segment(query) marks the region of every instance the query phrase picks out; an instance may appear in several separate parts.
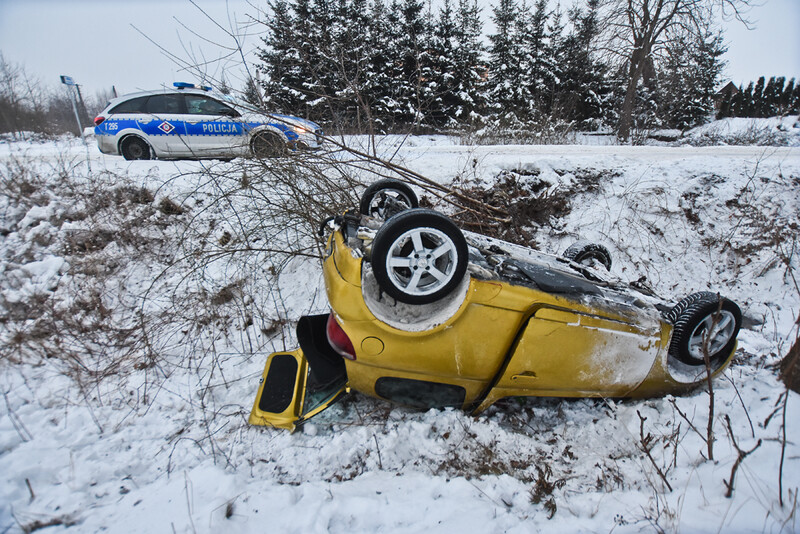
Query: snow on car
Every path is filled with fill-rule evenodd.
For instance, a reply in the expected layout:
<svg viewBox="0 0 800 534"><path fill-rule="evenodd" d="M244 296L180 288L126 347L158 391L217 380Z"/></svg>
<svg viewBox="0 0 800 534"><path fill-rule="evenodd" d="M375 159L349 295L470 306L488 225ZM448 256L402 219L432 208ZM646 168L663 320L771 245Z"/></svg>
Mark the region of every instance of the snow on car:
<svg viewBox="0 0 800 534"><path fill-rule="evenodd" d="M254 113L249 107L238 103L222 95L213 94L210 87L179 82L172 85L176 88L134 93L113 99L95 119L95 134L99 150L105 154L122 155L126 160L200 158L231 158L240 156L272 157L281 155L289 149L314 149L322 146L323 131L317 123L300 118L286 115Z"/></svg>

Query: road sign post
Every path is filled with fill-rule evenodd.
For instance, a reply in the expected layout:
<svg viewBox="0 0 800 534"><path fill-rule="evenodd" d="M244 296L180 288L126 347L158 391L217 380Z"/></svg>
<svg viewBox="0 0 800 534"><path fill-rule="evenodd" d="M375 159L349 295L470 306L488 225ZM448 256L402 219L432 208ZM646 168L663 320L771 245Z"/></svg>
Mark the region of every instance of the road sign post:
<svg viewBox="0 0 800 534"><path fill-rule="evenodd" d="M62 84L66 85L69 89L70 97L74 113L77 123L79 136L83 137L83 126L80 120L74 88L77 87L77 84L71 76L61 75L60 78Z"/></svg>
<svg viewBox="0 0 800 534"><path fill-rule="evenodd" d="M87 167L90 175L91 173L91 168L88 144L83 133L83 126L80 119L75 93L78 85L71 76L61 75L60 78L62 84L66 85L69 89L73 109L78 127L79 135L86 149Z"/></svg>

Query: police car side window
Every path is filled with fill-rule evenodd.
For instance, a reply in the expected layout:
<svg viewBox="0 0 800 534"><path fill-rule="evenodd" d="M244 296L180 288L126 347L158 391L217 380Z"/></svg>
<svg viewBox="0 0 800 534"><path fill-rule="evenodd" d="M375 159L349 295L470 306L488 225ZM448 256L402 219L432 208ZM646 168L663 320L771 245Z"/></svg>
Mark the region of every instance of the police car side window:
<svg viewBox="0 0 800 534"><path fill-rule="evenodd" d="M126 114L141 113L145 112L145 105L148 97L137 97L139 98L134 98L121 103L108 112L111 114Z"/></svg>
<svg viewBox="0 0 800 534"><path fill-rule="evenodd" d="M215 115L220 115L232 117L238 117L239 113L226 105L214 99L199 95L186 94L186 99L187 113L192 114Z"/></svg>
<svg viewBox="0 0 800 534"><path fill-rule="evenodd" d="M181 106L181 95L171 94L162 94L149 97L146 107L146 112L154 114L178 114L182 113Z"/></svg>

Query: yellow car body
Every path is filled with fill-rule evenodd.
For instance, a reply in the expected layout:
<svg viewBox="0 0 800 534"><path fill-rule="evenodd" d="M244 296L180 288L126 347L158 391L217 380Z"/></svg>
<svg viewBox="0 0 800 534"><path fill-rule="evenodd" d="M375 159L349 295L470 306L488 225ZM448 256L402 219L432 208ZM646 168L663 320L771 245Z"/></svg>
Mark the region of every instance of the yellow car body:
<svg viewBox="0 0 800 534"><path fill-rule="evenodd" d="M352 343L354 358L342 358L344 368L328 386L329 391L311 402L306 388L310 373L305 351L310 330L316 329L319 342L323 317L297 328L303 349L269 355L249 422L294 430L298 424L326 408L344 392L353 390L382 399L419 407L452 406L478 413L503 397L530 396L567 397L645 397L681 392L706 380L706 366L690 367L668 356L673 327L652 297L636 291L596 285L564 262L550 258L543 263L517 258L512 265L525 267L541 280L536 284L499 276L485 265L472 265L446 304L400 306L395 314L396 304L376 289L369 264L369 236L361 241L357 224L342 222L329 238L322 267L332 319ZM264 400L277 383L285 390L277 408ZM296 360L297 365L280 375L272 373L273 362ZM729 363L735 350L731 350L713 364L713 375L719 374Z"/></svg>

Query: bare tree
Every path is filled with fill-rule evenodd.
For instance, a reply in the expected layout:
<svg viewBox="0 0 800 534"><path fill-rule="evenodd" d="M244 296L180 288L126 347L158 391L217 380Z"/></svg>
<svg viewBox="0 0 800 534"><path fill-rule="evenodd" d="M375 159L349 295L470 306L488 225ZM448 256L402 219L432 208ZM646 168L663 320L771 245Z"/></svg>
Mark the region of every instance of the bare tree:
<svg viewBox="0 0 800 534"><path fill-rule="evenodd" d="M20 65L7 61L0 51L0 119L2 119L2 123L0 123L0 131L6 131L17 132L19 129L19 112L23 104L22 87L21 87L24 76L24 71Z"/></svg>
<svg viewBox="0 0 800 534"><path fill-rule="evenodd" d="M728 17L732 16L746 24L743 13L756 0L604 0L603 7L610 50L619 57L627 72L626 90L619 121L618 134L620 138L627 140L630 134L638 84L643 80L647 83L654 75L654 56L670 38L672 32L687 32L696 35L720 14Z"/></svg>

